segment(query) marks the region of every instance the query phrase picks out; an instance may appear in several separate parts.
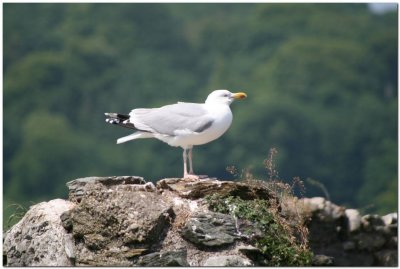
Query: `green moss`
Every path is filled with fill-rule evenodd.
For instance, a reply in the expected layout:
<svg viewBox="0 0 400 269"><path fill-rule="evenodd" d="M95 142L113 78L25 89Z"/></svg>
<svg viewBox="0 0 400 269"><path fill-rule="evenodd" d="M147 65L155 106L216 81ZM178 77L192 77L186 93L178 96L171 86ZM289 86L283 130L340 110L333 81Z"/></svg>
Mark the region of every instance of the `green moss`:
<svg viewBox="0 0 400 269"><path fill-rule="evenodd" d="M252 200L244 200L238 197L229 196L223 197L217 194L206 196L205 200L208 205L210 210L222 213L231 214L242 220L251 221L255 230L261 230L262 234L252 238L249 242L261 250L265 258L264 265L271 266L304 266L311 265L312 257L312 253L307 246L299 244L293 234L292 230L284 219L277 214L277 209L267 200L262 200L258 199ZM240 231L246 235L250 235L252 231Z"/></svg>

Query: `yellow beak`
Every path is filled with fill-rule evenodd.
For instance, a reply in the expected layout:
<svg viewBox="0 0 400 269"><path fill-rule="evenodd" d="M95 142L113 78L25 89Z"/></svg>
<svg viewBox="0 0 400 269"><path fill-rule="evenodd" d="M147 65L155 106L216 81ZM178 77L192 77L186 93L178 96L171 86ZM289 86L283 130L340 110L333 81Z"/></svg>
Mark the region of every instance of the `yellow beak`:
<svg viewBox="0 0 400 269"><path fill-rule="evenodd" d="M233 96L235 99L243 99L247 97L246 93L240 92L236 93L234 93Z"/></svg>

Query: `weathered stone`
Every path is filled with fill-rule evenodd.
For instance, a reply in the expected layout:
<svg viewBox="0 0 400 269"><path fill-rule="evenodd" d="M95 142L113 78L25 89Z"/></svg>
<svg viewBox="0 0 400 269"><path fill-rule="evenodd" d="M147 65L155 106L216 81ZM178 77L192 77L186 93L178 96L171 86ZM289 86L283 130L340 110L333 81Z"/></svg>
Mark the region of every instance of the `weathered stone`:
<svg viewBox="0 0 400 269"><path fill-rule="evenodd" d="M166 179L160 180L157 184L157 188L164 189L168 189L177 192L179 196L190 199L196 199L204 197L204 196L216 193L220 194L222 196L235 196L239 197L243 199L270 199L273 197L270 191L266 188L259 186L251 186L247 184L239 182L227 181L221 181L214 179L191 180L191 179L175 179Z"/></svg>
<svg viewBox="0 0 400 269"><path fill-rule="evenodd" d="M110 177L91 177L79 178L71 181L67 183L67 187L71 190L72 189L76 189L76 187L80 187L84 186L88 183L91 182L96 183L100 183L106 186L116 185L133 184L145 184L146 182L142 177L136 176L112 176Z"/></svg>
<svg viewBox="0 0 400 269"><path fill-rule="evenodd" d="M335 220L341 218L345 216L345 211L344 207L341 207L334 204L329 201L327 201L326 206L323 212L325 217L326 215L327 219L330 219Z"/></svg>
<svg viewBox="0 0 400 269"><path fill-rule="evenodd" d="M250 245L251 246L241 246L237 247L237 251L243 254L253 262L255 266L263 266L267 265L265 258L263 254L260 249Z"/></svg>
<svg viewBox="0 0 400 269"><path fill-rule="evenodd" d="M337 266L352 266L367 267L375 265L375 261L374 256L370 252L363 250L354 249L353 251L345 252L344 254L342 253L336 256L332 255L330 255L334 257L334 265Z"/></svg>
<svg viewBox="0 0 400 269"><path fill-rule="evenodd" d="M329 256L323 255L315 255L314 257L313 255L312 264L315 266L330 266L334 265L334 258Z"/></svg>
<svg viewBox="0 0 400 269"><path fill-rule="evenodd" d="M381 217L381 218L383 221L385 225L397 224L397 213L391 213L386 215Z"/></svg>
<svg viewBox="0 0 400 269"><path fill-rule="evenodd" d="M104 261L107 261L106 265L111 266L126 266L130 264L127 259L141 254L159 241L165 228L169 225L170 220L174 217L171 204L167 203L161 196L154 192L138 191L131 191L125 188L118 189L111 189L103 184L91 183L90 188L85 191L85 195L77 206L70 213L73 226L72 232L77 241L77 248L80 250L76 256L76 261L77 265L104 265ZM111 256L114 258L107 260ZM83 251L84 248L89 251ZM91 252L89 256L87 252Z"/></svg>
<svg viewBox="0 0 400 269"><path fill-rule="evenodd" d="M64 239L65 243L64 248L65 246L65 252L68 258L75 262L76 255L75 252L75 247L74 240L72 234L69 233L65 235Z"/></svg>
<svg viewBox="0 0 400 269"><path fill-rule="evenodd" d="M76 265L79 266L101 266L114 267L118 266L123 267L133 266L135 264L121 255L118 255L118 253L112 256L110 251L110 255L101 255L97 253L91 251L85 248L81 248L83 249L79 249L79 258L78 257L77 260Z"/></svg>
<svg viewBox="0 0 400 269"><path fill-rule="evenodd" d="M315 197L311 198L303 198L302 200L306 207L312 212L320 211L324 209L326 203L326 199L322 197Z"/></svg>
<svg viewBox="0 0 400 269"><path fill-rule="evenodd" d="M364 232L358 234L354 236L354 239L357 243L358 249L362 250L366 250L370 251L379 249L380 248L384 245L386 241L384 237L382 235L375 233L364 233Z"/></svg>
<svg viewBox="0 0 400 269"><path fill-rule="evenodd" d="M261 250L258 248L250 245L248 246L241 246L237 247L237 250L242 253L246 255L246 256L256 254L262 254Z"/></svg>
<svg viewBox="0 0 400 269"><path fill-rule="evenodd" d="M346 209L345 212L348 222L348 230L349 232L353 232L358 231L361 225L361 216L358 210L352 209Z"/></svg>
<svg viewBox="0 0 400 269"><path fill-rule="evenodd" d="M305 208L309 208L308 209L312 214L313 215L319 218L320 220L325 221L335 221L345 216L345 208L343 207L338 206L328 201L324 198L320 197L315 197L311 198L304 198L301 200L304 204Z"/></svg>
<svg viewBox="0 0 400 269"><path fill-rule="evenodd" d="M254 264L249 260L244 258L237 255L221 255L219 256L213 256L209 258L204 262L203 266L219 266L228 267L247 266L251 266Z"/></svg>
<svg viewBox="0 0 400 269"><path fill-rule="evenodd" d="M391 234L396 235L398 234L398 225L397 223L395 224L391 224L385 227L388 227L391 232Z"/></svg>
<svg viewBox="0 0 400 269"><path fill-rule="evenodd" d="M252 240L263 237L264 233L260 226L253 222L247 220L236 218L238 217L233 216L234 221L235 223L236 231L236 235L241 238L247 240Z"/></svg>
<svg viewBox="0 0 400 269"><path fill-rule="evenodd" d="M384 226L385 224L383 220L379 215L373 214L370 214L363 216L361 219L362 228L366 231L370 232L375 230L375 227L380 226Z"/></svg>
<svg viewBox="0 0 400 269"><path fill-rule="evenodd" d="M86 190L91 188L87 188L87 184L91 183L92 184L101 184L108 187L118 185L141 184L146 184L145 180L141 177L135 176L113 176L109 177L91 177L79 178L71 181L66 184L69 190L69 200L75 202L79 202L84 195Z"/></svg>
<svg viewBox="0 0 400 269"><path fill-rule="evenodd" d="M6 233L4 241L4 252L7 257L7 266L69 266L73 265L73 256L71 246L67 232L61 224L60 215L64 212L72 209L75 205L71 202L60 199L56 199L48 202L43 202L32 206L22 219Z"/></svg>
<svg viewBox="0 0 400 269"><path fill-rule="evenodd" d="M71 218L71 211L68 210L68 211L63 212L60 217L61 223L64 228L69 232L71 232L73 224Z"/></svg>
<svg viewBox="0 0 400 269"><path fill-rule="evenodd" d="M395 250L383 250L376 253L375 254L376 259L377 259L380 266L384 266L397 267L398 265L398 253L397 249L393 249Z"/></svg>
<svg viewBox="0 0 400 269"><path fill-rule="evenodd" d="M182 249L174 251L158 252L157 252L145 255L140 257L136 265L141 266L161 267L170 266L179 266L188 267L189 265L187 261L187 253L186 249Z"/></svg>
<svg viewBox="0 0 400 269"><path fill-rule="evenodd" d="M187 240L200 247L218 247L231 244L234 242L237 237L235 228L234 219L229 215L219 213L209 212L204 213L199 213L192 216L188 221L182 231L182 237Z"/></svg>
<svg viewBox="0 0 400 269"><path fill-rule="evenodd" d="M394 233L390 226L392 225L388 225L386 226L378 226L374 227L374 231L376 231L376 233L383 234L381 235L388 236L397 234L397 231L395 232ZM396 226L397 228L397 225Z"/></svg>
<svg viewBox="0 0 400 269"><path fill-rule="evenodd" d="M310 220L307 225L309 230L309 243L311 250L315 253L321 253L334 258L335 266L362 266L383 265L373 254L383 249L397 249L397 243L394 237L397 233L397 224L388 224L391 223L397 223L396 215L391 215L384 218L377 215L367 215L360 218L359 213L355 210L345 210L320 197L302 199L306 216L311 216Z"/></svg>
<svg viewBox="0 0 400 269"><path fill-rule="evenodd" d="M355 249L356 248L356 244L352 241L347 241L343 243L343 249L346 251L350 251Z"/></svg>
<svg viewBox="0 0 400 269"><path fill-rule="evenodd" d="M146 252L149 249L143 248L136 248L134 249L130 249L120 250L116 249L116 252L121 251L119 254L122 254L123 257L130 258L134 257L139 256Z"/></svg>
<svg viewBox="0 0 400 269"><path fill-rule="evenodd" d="M394 236L390 237L390 238L387 243L387 246L388 248L397 249L398 245L398 238L397 236Z"/></svg>
<svg viewBox="0 0 400 269"><path fill-rule="evenodd" d="M159 182L157 190L151 182L147 183L140 177L90 177L69 182L71 202L75 200L76 204L65 201L55 203L69 206L55 208L54 201L33 206L22 220L4 235L3 256L3 263L10 266L51 266L55 265L98 266L185 266L219 265L224 266L268 265L267 255L263 255L260 249L251 246L264 234L256 223L229 215L210 212L202 197L215 193L237 196L246 199L278 199L269 193L268 185L253 181L243 182L222 182L212 179L199 180L179 179L166 179ZM289 221L289 226L300 225L304 220L309 229L309 246L314 253L323 255L314 257L314 264L330 265L333 257L335 266L397 266L397 214L393 213L382 217L375 215L368 215L361 218L356 210L340 207L320 197L304 199L291 203L278 203L280 214L287 218L293 218L293 222Z"/></svg>

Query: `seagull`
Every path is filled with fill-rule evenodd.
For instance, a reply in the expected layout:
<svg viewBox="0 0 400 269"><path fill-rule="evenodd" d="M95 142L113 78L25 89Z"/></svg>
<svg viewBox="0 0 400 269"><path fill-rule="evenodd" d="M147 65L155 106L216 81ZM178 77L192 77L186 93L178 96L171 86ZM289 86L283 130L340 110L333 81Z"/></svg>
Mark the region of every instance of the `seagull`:
<svg viewBox="0 0 400 269"><path fill-rule="evenodd" d="M133 109L128 115L116 113L105 113L106 118L106 122L135 130L136 132L127 136L118 139L117 144L141 138L155 138L164 142L171 146L183 148L183 178L194 179L199 179L208 176L200 176L195 174L193 170L192 155L193 146L205 144L210 142L218 138L226 132L232 123L232 113L229 105L235 100L247 98L246 94L242 92L233 93L224 89L220 89L210 93L204 103L193 103L181 102L156 108L141 108ZM189 173L187 170L187 159L189 159Z"/></svg>

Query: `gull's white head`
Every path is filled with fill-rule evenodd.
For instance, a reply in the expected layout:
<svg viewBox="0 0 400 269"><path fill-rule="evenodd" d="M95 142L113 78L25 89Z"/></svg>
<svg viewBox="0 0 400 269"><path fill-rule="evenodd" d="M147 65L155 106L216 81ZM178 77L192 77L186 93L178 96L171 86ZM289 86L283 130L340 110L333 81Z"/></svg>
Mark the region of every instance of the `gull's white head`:
<svg viewBox="0 0 400 269"><path fill-rule="evenodd" d="M219 89L221 90L216 90L209 94L205 102L207 104L213 103L214 104L224 104L229 105L236 99L243 99L247 97L247 96L244 92L233 93L229 91L224 89Z"/></svg>

